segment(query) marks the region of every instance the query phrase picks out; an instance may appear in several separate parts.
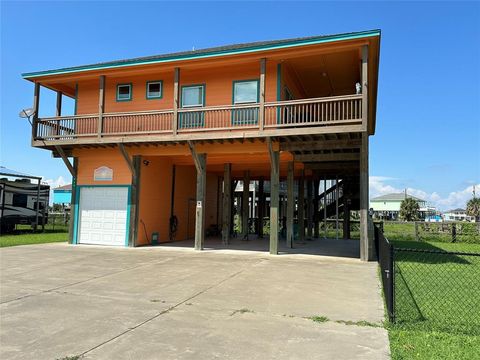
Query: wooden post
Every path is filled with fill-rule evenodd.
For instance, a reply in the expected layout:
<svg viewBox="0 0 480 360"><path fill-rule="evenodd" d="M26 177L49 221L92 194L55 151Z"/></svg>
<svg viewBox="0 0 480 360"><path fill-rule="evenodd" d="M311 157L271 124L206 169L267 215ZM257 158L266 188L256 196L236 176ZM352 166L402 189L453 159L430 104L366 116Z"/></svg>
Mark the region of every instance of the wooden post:
<svg viewBox="0 0 480 360"><path fill-rule="evenodd" d="M263 58L260 61L260 71L259 96L259 130L262 131L264 130L265 108L265 84L266 64L266 60L267 59Z"/></svg>
<svg viewBox="0 0 480 360"><path fill-rule="evenodd" d="M370 241L368 221L369 213L368 215L369 197L369 177L368 154L369 147L368 140L368 132L362 132L362 142L360 164L360 259L364 261L368 261L373 259L373 245Z"/></svg>
<svg viewBox="0 0 480 360"><path fill-rule="evenodd" d="M314 201L313 212L314 212L313 217L313 221L314 225L313 234L315 238L319 238L320 236L319 221L319 204L320 200L319 193L319 189L320 181L318 180L314 180L313 183L314 185L313 190L314 192L313 197Z"/></svg>
<svg viewBox="0 0 480 360"><path fill-rule="evenodd" d="M222 222L222 241L225 246L229 244L230 231L231 211L231 201L232 203L231 194L231 183L232 185L231 176L231 165L232 164L228 163L224 165L224 170L223 193L223 199Z"/></svg>
<svg viewBox="0 0 480 360"><path fill-rule="evenodd" d="M362 122L364 131L368 131L368 49L368 45L364 45L362 48L362 77L361 75L362 81Z"/></svg>
<svg viewBox="0 0 480 360"><path fill-rule="evenodd" d="M419 241L419 235L418 226L418 222L416 221L414 222L415 234L415 240L418 241Z"/></svg>
<svg viewBox="0 0 480 360"><path fill-rule="evenodd" d="M34 88L34 92L33 107L34 113L32 119L32 140L35 140L37 137L37 130L39 114L39 110L40 92L40 83L36 82L35 83Z"/></svg>
<svg viewBox="0 0 480 360"><path fill-rule="evenodd" d="M259 238L263 238L263 221L265 214L265 205L264 184L264 180L262 177L259 181L259 186L258 199L259 197L258 206L258 226L257 233Z"/></svg>
<svg viewBox="0 0 480 360"><path fill-rule="evenodd" d="M310 178L306 183L307 187L307 199L308 197L307 206L307 237L308 239L312 239L313 235L313 231L312 233L313 227L313 200L312 202L313 196L313 182Z"/></svg>
<svg viewBox="0 0 480 360"><path fill-rule="evenodd" d="M195 235L195 250L203 250L204 245L205 231L205 210L206 188L206 154L197 154L195 147L191 141L188 141L188 143L197 172L196 197L196 212Z"/></svg>
<svg viewBox="0 0 480 360"><path fill-rule="evenodd" d="M244 170L243 185L242 202L241 211L242 215L241 219L242 227L242 236L248 240L249 228L248 219L249 221L249 200L250 194L249 190L250 178L250 173L247 169L245 172Z"/></svg>
<svg viewBox="0 0 480 360"><path fill-rule="evenodd" d="M178 123L178 119L179 97L179 88L180 74L180 70L177 66L174 70L174 86L173 107L173 112L172 127L172 131L174 136L177 135Z"/></svg>
<svg viewBox="0 0 480 360"><path fill-rule="evenodd" d="M348 240L346 239L350 239L350 199L346 197L346 192L345 190L346 184L344 181L344 197L343 199L344 203L344 207L343 228L343 239Z"/></svg>
<svg viewBox="0 0 480 360"><path fill-rule="evenodd" d="M278 242L279 220L278 216L279 200L279 151L274 151L272 143L269 137L267 140L269 148L269 152L271 165L270 186L270 254L278 254Z"/></svg>
<svg viewBox="0 0 480 360"><path fill-rule="evenodd" d="M140 181L141 163L142 163L140 155L134 155L132 161L132 166L133 170L132 175L132 182L129 201L130 205L130 222L128 244L129 247L135 247L137 243L138 233L139 206L140 188Z"/></svg>
<svg viewBox="0 0 480 360"><path fill-rule="evenodd" d="M338 176L336 176L335 189L335 199L336 219L335 225L336 235L336 240L340 239L339 238L339 194L340 196L339 189L339 183Z"/></svg>
<svg viewBox="0 0 480 360"><path fill-rule="evenodd" d="M103 115L104 111L105 95L105 76L101 74L99 82L99 97L98 118L98 124L97 135L99 138L102 136L103 128Z"/></svg>
<svg viewBox="0 0 480 360"><path fill-rule="evenodd" d="M286 243L288 248L293 248L294 238L294 209L295 205L294 186L294 162L288 162L287 185L287 234Z"/></svg>
<svg viewBox="0 0 480 360"><path fill-rule="evenodd" d="M60 117L62 112L62 92L58 91L57 90L56 105L56 117Z"/></svg>
<svg viewBox="0 0 480 360"><path fill-rule="evenodd" d="M74 223L76 211L78 211L77 206L78 206L77 191L77 182L78 162L78 158L74 156L73 161L73 170L72 179L71 206L70 210L69 229L69 234L68 243L71 244L73 243L74 235Z"/></svg>
<svg viewBox="0 0 480 360"><path fill-rule="evenodd" d="M304 171L303 169L300 177L298 181L298 241L300 242L304 242L305 236L305 227L304 204Z"/></svg>

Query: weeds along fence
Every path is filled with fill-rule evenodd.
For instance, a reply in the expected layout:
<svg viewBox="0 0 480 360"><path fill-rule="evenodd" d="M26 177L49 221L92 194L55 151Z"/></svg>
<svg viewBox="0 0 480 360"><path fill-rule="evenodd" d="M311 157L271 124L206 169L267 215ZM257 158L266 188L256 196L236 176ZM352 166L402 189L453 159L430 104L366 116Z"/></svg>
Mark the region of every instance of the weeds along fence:
<svg viewBox="0 0 480 360"><path fill-rule="evenodd" d="M439 223L423 222L414 222L415 236L415 240L420 241L431 241L452 242L475 243L480 243L480 223L458 222L443 222Z"/></svg>
<svg viewBox="0 0 480 360"><path fill-rule="evenodd" d="M394 247L377 227L375 227L375 237L386 305L390 321L400 324L406 324L417 323L430 324L450 329L464 330L480 334L480 253L473 253L445 251L429 244L420 249Z"/></svg>

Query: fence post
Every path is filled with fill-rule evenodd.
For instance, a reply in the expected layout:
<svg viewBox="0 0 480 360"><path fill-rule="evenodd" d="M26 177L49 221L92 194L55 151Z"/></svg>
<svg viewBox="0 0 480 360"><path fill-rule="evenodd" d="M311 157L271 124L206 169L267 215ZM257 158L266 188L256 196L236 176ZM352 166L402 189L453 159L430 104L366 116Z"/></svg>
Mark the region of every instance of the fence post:
<svg viewBox="0 0 480 360"><path fill-rule="evenodd" d="M415 221L414 223L415 229L415 240L418 241L419 241L418 225L418 222Z"/></svg>
<svg viewBox="0 0 480 360"><path fill-rule="evenodd" d="M452 242L456 242L456 223L452 223L451 236L452 234Z"/></svg>
<svg viewBox="0 0 480 360"><path fill-rule="evenodd" d="M389 244L389 268L390 280L388 283L389 287L388 291L390 292L390 302L386 305L390 308L388 310L391 323L395 322L395 269L394 252L394 248L392 244Z"/></svg>

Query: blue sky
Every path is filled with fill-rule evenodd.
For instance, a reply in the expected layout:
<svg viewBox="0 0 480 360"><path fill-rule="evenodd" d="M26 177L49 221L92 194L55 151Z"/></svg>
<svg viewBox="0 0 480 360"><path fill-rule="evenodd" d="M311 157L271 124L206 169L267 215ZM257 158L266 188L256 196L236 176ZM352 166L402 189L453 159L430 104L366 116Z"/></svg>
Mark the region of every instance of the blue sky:
<svg viewBox="0 0 480 360"><path fill-rule="evenodd" d="M471 195L471 186L480 182L480 2L269 2L182 2L45 2L1 1L1 105L0 162L3 166L42 176L53 184L71 181L69 174L61 160L52 158L49 151L30 148L30 128L28 123L17 118L19 110L32 105L33 84L21 79L20 73L126 58L201 48L225 44L365 30L378 28L382 30L377 126L376 134L371 139L371 195L408 188L411 193L421 196L443 209L462 205ZM54 115L54 96L46 91L42 94L41 115Z"/></svg>

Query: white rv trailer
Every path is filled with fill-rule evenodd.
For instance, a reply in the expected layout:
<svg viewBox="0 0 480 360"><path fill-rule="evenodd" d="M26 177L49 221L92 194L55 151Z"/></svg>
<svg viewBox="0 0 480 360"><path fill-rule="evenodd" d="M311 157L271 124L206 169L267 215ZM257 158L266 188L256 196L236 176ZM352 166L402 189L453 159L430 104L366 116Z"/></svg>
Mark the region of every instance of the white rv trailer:
<svg viewBox="0 0 480 360"><path fill-rule="evenodd" d="M9 232L15 229L16 224L24 224L29 225L35 228L39 225L47 223L50 186L40 184L40 180L36 183L32 183L30 179L26 178L21 178L14 180L10 180L7 178L0 178L0 234ZM1 174L6 174L3 170Z"/></svg>

